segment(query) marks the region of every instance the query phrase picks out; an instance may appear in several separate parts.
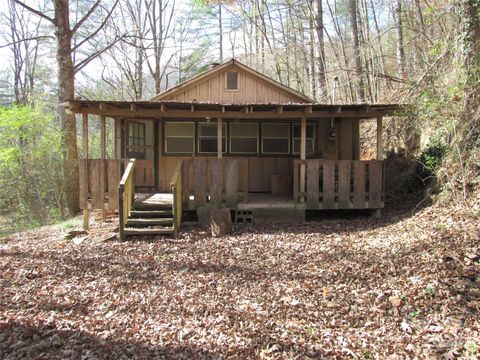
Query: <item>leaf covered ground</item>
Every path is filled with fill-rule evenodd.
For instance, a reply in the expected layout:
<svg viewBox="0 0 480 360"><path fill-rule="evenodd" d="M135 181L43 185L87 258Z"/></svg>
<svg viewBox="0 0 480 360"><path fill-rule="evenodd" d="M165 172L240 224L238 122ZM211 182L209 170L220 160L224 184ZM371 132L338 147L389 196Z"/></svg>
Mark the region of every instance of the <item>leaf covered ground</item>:
<svg viewBox="0 0 480 360"><path fill-rule="evenodd" d="M98 240L108 237L112 224L80 239L64 240L65 230L52 227L23 233L0 240L0 357L5 359L28 358L122 359L133 358L225 358L236 359L259 358L271 359L322 358L457 358L476 359L480 353L480 261L480 207L477 199L472 204L427 207L412 213L412 206L392 206L380 220L365 216L331 217L300 225L237 225L231 237L211 238L205 229L184 231L179 239L135 240L125 242Z"/></svg>

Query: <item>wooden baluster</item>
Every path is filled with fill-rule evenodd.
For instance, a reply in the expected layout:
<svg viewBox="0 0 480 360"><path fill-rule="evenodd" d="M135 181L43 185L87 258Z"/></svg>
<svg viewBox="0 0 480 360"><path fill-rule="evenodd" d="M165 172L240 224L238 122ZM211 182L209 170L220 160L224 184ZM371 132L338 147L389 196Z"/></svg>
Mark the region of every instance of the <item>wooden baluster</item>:
<svg viewBox="0 0 480 360"><path fill-rule="evenodd" d="M83 142L83 155L84 163L83 161L84 168L83 172L84 176L83 178L84 184L84 198L83 221L83 228L86 232L89 228L89 213L88 204L89 182L88 159L88 115L83 113L82 118Z"/></svg>
<svg viewBox="0 0 480 360"><path fill-rule="evenodd" d="M100 142L101 151L100 177L101 184L100 191L100 196L102 203L102 221L105 222L106 220L105 196L106 173L105 169L106 165L106 119L103 115L100 117L101 123L101 144Z"/></svg>

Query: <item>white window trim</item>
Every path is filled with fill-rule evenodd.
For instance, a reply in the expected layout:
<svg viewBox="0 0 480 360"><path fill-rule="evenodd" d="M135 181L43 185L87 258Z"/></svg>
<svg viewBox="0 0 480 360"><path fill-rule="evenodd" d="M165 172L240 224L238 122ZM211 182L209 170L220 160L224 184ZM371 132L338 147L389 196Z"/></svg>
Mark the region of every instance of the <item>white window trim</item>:
<svg viewBox="0 0 480 360"><path fill-rule="evenodd" d="M257 130L256 133L256 137L250 136L252 137L246 137L244 136L240 137L236 136L232 136L231 126L232 122L230 122L229 129L229 135L230 135L228 139L229 151L232 154L258 154L259 150L259 124L255 122L243 122L240 124L251 124L256 125ZM232 143L232 139L243 139L241 138L245 139L246 138L251 139L255 138L257 141L257 147L256 152L244 152L232 151L232 147L231 149Z"/></svg>
<svg viewBox="0 0 480 360"><path fill-rule="evenodd" d="M295 126L299 126L301 130L301 126L300 124L292 123L292 129L291 127L292 137L292 141L291 139L292 147L292 154L297 155L301 153L301 151L296 152L294 144L297 139L301 142L301 137L296 137L294 136L295 132L294 131ZM316 140L316 124L314 123L308 123L307 121L307 127L309 126L313 126L313 137L306 137L306 141L310 140L312 141L313 149L313 153L315 153L316 149L315 138Z"/></svg>
<svg viewBox="0 0 480 360"><path fill-rule="evenodd" d="M197 152L201 154L215 154L219 151L208 152L200 150L200 140L203 139L213 139L217 140L217 135L213 136L202 136L200 133L200 128L198 129L197 140ZM222 123L222 140L225 139L225 143L227 146L227 134L228 128L227 123L223 122ZM227 153L227 149L224 147L222 142L222 153ZM198 127L203 124L209 124L206 122L198 122ZM209 123L211 124L215 124L215 129L217 129L217 123L216 121L214 122Z"/></svg>
<svg viewBox="0 0 480 360"><path fill-rule="evenodd" d="M165 144L164 145L164 150L165 154L193 154L195 151L195 122L187 121L169 121L165 122L165 129L168 124L180 124L178 123L187 124L192 124L193 126L193 135L191 136L167 136L166 130L163 132L165 132L164 139ZM193 146L192 147L193 151L188 151L178 152L168 151L167 148L167 138L191 138Z"/></svg>
<svg viewBox="0 0 480 360"><path fill-rule="evenodd" d="M291 139L290 128L289 123L283 123L279 122L277 123L262 123L262 135L261 144L262 154L274 155L278 154L279 155L285 155L290 154L291 150ZM288 151L286 152L265 152L264 149L264 144L263 140L266 139L287 139L288 141ZM289 132L288 137L282 136L264 136L264 132L263 129L264 125L272 125L276 126L283 125L287 127L288 127Z"/></svg>

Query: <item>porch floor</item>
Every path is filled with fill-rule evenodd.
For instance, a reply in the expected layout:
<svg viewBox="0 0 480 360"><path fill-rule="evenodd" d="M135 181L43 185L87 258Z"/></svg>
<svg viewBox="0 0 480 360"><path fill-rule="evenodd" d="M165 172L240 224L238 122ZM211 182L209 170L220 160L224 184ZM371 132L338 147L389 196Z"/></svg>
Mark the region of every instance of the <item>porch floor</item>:
<svg viewBox="0 0 480 360"><path fill-rule="evenodd" d="M135 195L135 202L139 204L148 205L171 205L173 201L173 194L169 193L140 193L136 192Z"/></svg>
<svg viewBox="0 0 480 360"><path fill-rule="evenodd" d="M273 208L294 208L300 205L295 203L292 195L274 195L270 193L248 193L248 202L239 202L238 206L238 210L264 209ZM300 206L304 206L302 203Z"/></svg>
<svg viewBox="0 0 480 360"><path fill-rule="evenodd" d="M301 208L305 204L295 204L293 196L289 195L273 195L270 193L262 193L254 192L248 194L248 202L238 202L238 210L246 210L268 208L294 208L300 206ZM173 201L173 194L169 193L143 193L135 192L135 201L137 204L148 205L171 205ZM191 196L192 200L193 196Z"/></svg>

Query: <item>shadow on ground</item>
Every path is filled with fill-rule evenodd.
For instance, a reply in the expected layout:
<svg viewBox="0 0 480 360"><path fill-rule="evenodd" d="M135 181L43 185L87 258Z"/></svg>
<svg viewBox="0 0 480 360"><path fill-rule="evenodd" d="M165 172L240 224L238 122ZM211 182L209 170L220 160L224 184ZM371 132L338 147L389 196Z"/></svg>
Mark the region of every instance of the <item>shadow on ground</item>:
<svg viewBox="0 0 480 360"><path fill-rule="evenodd" d="M165 358L188 359L216 359L220 357L216 354L199 348L187 346L157 346L132 340L120 340L114 335L103 337L95 336L83 330L59 330L52 324L40 325L42 324L30 325L23 324L13 321L6 323L0 323L0 351L3 359L17 359L21 358L50 359L132 359Z"/></svg>

